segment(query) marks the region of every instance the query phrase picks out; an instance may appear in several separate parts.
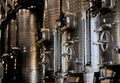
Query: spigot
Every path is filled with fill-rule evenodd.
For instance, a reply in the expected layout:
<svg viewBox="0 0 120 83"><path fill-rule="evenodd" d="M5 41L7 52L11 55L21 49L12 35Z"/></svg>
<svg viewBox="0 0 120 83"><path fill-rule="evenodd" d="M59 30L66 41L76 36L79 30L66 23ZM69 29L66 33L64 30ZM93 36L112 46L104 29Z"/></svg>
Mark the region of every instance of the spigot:
<svg viewBox="0 0 120 83"><path fill-rule="evenodd" d="M114 63L111 61L107 61L109 62L105 62L101 64L98 64L98 65L100 68L105 67L108 65L110 65Z"/></svg>

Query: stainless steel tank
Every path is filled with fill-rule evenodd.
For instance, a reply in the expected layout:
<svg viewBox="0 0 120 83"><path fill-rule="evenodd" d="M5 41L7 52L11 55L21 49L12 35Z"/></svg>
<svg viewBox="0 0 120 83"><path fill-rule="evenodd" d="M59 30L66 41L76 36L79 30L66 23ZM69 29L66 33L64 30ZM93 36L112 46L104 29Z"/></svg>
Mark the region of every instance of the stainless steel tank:
<svg viewBox="0 0 120 83"><path fill-rule="evenodd" d="M84 28L85 20L82 14L82 11L84 11L84 9L86 6L86 2L83 0L64 0L66 4L65 6L64 4L63 12L67 14L69 17L70 18L66 20L70 20L66 23L70 23L70 28L74 29L72 30L74 31L70 32L71 39L70 40L74 41L74 42L71 48L72 48L72 54L73 52L72 57L71 63L72 63L69 68L69 70L72 74L72 72L75 73L83 73L84 67L84 63L85 65L84 60L85 60L84 55L84 50L85 52L84 47L85 43L84 39L85 35L84 36L85 31L84 33ZM69 33L68 35L68 39L67 42L69 39ZM67 16L66 17L67 19Z"/></svg>
<svg viewBox="0 0 120 83"><path fill-rule="evenodd" d="M2 42L1 40L2 45L1 43L2 49L2 54L9 52L8 51L8 26L5 27L7 28L4 28L1 32L1 38Z"/></svg>
<svg viewBox="0 0 120 83"><path fill-rule="evenodd" d="M49 63L43 65L45 65L45 71L44 69L46 77L49 77L46 79L50 80L49 79L53 78L53 74L52 76L53 72L54 72L58 71L58 66L60 63L60 61L58 60L58 56L54 57L54 52L53 48L54 50L54 41L52 32L56 25L56 21L59 19L60 13L60 0L46 0L45 3L44 11L43 28L41 29L42 35L42 39L46 41L44 42L42 43L44 43L43 47L47 48L46 49L44 53L42 54L45 54L45 57L50 57L45 60L45 61L49 60ZM55 58L56 61L57 59L57 62L54 63L54 58ZM49 52L47 55L46 52ZM49 42L45 43L47 41ZM58 62L58 65L57 63ZM55 64L57 65L54 65ZM54 71L53 70L54 68Z"/></svg>
<svg viewBox="0 0 120 83"><path fill-rule="evenodd" d="M80 1L82 0L48 0L47 2L46 0L44 15L44 24L43 22L44 28L42 29L53 29L58 28L55 30L54 31L54 63L54 72L59 74L60 73L56 71L60 71L61 68L61 75L63 75L63 77L65 77L64 75L68 72L76 74L76 73L80 73L83 72L84 63L84 59L83 54L84 56L84 49L83 51L84 46L84 42L83 29L85 29L81 27L84 27L81 25L82 23L81 6L84 5L84 0ZM74 29L74 32L70 32L70 34L69 35L69 31L61 34L60 29L58 29L59 26L56 21L61 19L64 20L66 20L66 24L69 24L69 27ZM63 56L65 55L63 54L69 53L68 50L70 50L70 53L74 53L72 55L71 64L70 62L68 66L68 63L67 58ZM69 47L63 46L64 43L68 43L69 41L69 36L71 36L70 41L71 42L76 42L74 43L73 43L72 47ZM60 18L60 11L62 11L63 15L64 13L66 18ZM64 78L63 78L60 79L62 79L61 83L63 82ZM63 3L62 4L62 5L59 4ZM59 2L62 1L64 2ZM58 27L55 26L57 25ZM65 27L60 27L63 28ZM60 45L55 45L58 44ZM52 57L51 55L50 57ZM57 63L56 61L57 59ZM60 7L61 6L63 7ZM61 8L63 9L60 9ZM61 45L62 44L62 47Z"/></svg>
<svg viewBox="0 0 120 83"><path fill-rule="evenodd" d="M44 2L47 4L45 4L44 17L44 28L55 28L56 20L58 20L60 15L60 0L49 0Z"/></svg>
<svg viewBox="0 0 120 83"><path fill-rule="evenodd" d="M1 30L1 51L2 57L1 55L3 67L4 72L3 81L4 83L6 80L6 76L8 80L9 78L9 76L7 76L9 71L8 66L9 63L8 58L9 54L8 53L8 34L9 30L8 32L9 28L8 25L4 26L4 29Z"/></svg>
<svg viewBox="0 0 120 83"><path fill-rule="evenodd" d="M113 48L117 50L115 52L114 50L113 61L115 64L120 64L120 28L119 30L120 24L120 9L119 11L120 5L120 1L118 0L116 0L116 5L114 9L115 12L113 18L114 16L114 22L113 20L112 24L115 22L116 25L113 26L114 30L113 34L112 32L113 36L113 39L115 44L115 48Z"/></svg>
<svg viewBox="0 0 120 83"><path fill-rule="evenodd" d="M14 19L12 19L9 24L9 32L10 42L9 40L10 47L11 49L15 49L15 48L17 44L17 29L16 20Z"/></svg>
<svg viewBox="0 0 120 83"><path fill-rule="evenodd" d="M85 19L83 19L82 14L82 10L84 10L85 4L84 0L63 0L62 12L65 14L65 18L64 18L66 21L64 27L62 27L61 32L62 30L61 37L61 45L62 43L61 50L61 66L62 64L61 68L62 74L64 78L64 79L61 80L61 82L66 82L64 81L73 82L78 82L77 77L79 80L79 75L81 79L82 75L83 77L84 65L84 59L85 61L84 54L85 50L84 49L85 42L84 40L85 34L84 36L85 30L84 32ZM67 77L64 75L68 74L68 76ZM66 79L68 80L65 80ZM82 80L83 82L83 79Z"/></svg>
<svg viewBox="0 0 120 83"><path fill-rule="evenodd" d="M8 69L7 76L9 77L5 77L11 81L15 80L13 81L17 80L15 79L16 77L16 70L18 65L17 62L17 53L16 52L18 51L17 44L17 33L16 35L17 31L17 26L16 28L17 24L16 26L16 20L14 19L13 21L13 19L9 22L8 26L9 30L8 31L8 66L7 64Z"/></svg>
<svg viewBox="0 0 120 83"><path fill-rule="evenodd" d="M17 15L17 19L18 31L18 46L20 49L20 56L21 58L19 59L20 63L20 71L19 69L20 74L18 78L18 82L23 83L41 83L40 80L41 79L40 76L39 60L39 56L37 50L36 39L37 39L36 35L37 25L37 19L35 14L36 13L27 9L20 9Z"/></svg>
<svg viewBox="0 0 120 83"><path fill-rule="evenodd" d="M120 28L119 30L120 24L120 9L119 11L120 5L120 1L118 0L116 0L116 1L115 5L113 9L111 9L111 12L106 15L103 15L101 18L101 24L100 24L103 30L101 33L100 38L100 40L104 40L105 41L102 45L101 47L102 53L102 59L103 63L107 63L109 65L120 65L120 53L119 55L120 51L120 41L119 43L120 39Z"/></svg>

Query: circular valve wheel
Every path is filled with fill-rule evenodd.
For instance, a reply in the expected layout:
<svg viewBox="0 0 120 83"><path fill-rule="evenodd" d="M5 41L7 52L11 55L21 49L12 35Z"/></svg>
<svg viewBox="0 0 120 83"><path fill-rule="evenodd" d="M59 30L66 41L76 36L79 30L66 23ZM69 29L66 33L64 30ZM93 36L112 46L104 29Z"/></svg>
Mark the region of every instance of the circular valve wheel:
<svg viewBox="0 0 120 83"><path fill-rule="evenodd" d="M113 36L109 33L111 32L105 30L103 31L102 32L100 36L100 42L102 43L101 46L102 51L106 51L109 47L109 46L113 41Z"/></svg>

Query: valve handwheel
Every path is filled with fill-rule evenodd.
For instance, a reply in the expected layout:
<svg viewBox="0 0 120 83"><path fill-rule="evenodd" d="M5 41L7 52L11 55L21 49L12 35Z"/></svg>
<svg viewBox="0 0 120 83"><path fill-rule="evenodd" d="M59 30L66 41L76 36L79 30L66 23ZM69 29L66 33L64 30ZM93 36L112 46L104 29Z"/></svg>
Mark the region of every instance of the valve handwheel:
<svg viewBox="0 0 120 83"><path fill-rule="evenodd" d="M102 43L101 46L102 51L107 51L108 47L109 49L110 44L112 44L113 40L113 36L111 35L109 31L106 30L102 31L102 32L100 36L100 42Z"/></svg>

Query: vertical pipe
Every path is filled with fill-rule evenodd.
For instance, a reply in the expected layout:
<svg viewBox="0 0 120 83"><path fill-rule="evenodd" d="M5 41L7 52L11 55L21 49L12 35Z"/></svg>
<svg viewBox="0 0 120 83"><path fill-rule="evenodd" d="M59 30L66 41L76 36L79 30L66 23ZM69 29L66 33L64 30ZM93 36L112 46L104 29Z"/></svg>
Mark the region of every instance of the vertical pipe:
<svg viewBox="0 0 120 83"><path fill-rule="evenodd" d="M83 33L84 31L83 35L84 34L83 36L84 40L83 38L84 44L83 43L84 47L83 45L84 49L83 47L84 50L84 68L86 66L87 62L87 54L88 50L87 43L88 45L87 38L87 34L86 30L87 32L86 19L86 12L87 11L83 10L82 15L83 15L82 20Z"/></svg>
<svg viewBox="0 0 120 83"><path fill-rule="evenodd" d="M91 69L90 70L88 69L90 71L85 74L85 79L86 83L92 83L98 81L97 77L98 78L99 77L94 76L99 72L99 63L100 65L99 61L100 53L99 45L94 44L95 41L96 43L99 39L99 33L95 32L95 31L98 26L98 19L99 21L98 16L94 17L91 17L90 24L91 22L90 27L91 27L90 30L90 35L91 43L90 41L91 46L90 44L91 48L90 46L91 56L91 66L90 64ZM94 79L95 77L96 79L97 80Z"/></svg>
<svg viewBox="0 0 120 83"><path fill-rule="evenodd" d="M87 30L87 37L88 35L87 40L88 40L87 43L88 48L86 49L88 49L87 58L87 63L90 67L91 63L91 25L90 21L91 23L90 19L91 21L90 12L89 10L87 11L86 12L86 17L87 21L86 19L87 24L86 22Z"/></svg>
<svg viewBox="0 0 120 83"><path fill-rule="evenodd" d="M66 31L62 33L61 40L61 45L62 43L61 50L61 73L63 77L61 77L61 83L64 83L65 81L65 75L68 71L68 64L67 60L66 56L67 58L66 51L65 53L66 48L65 44L67 43L67 31Z"/></svg>
<svg viewBox="0 0 120 83"><path fill-rule="evenodd" d="M100 65L99 61L100 53L99 45L93 44L99 40L99 33L95 32L95 31L98 27L98 20L99 22L98 16L94 17L90 17L90 15L89 10L86 15L86 23L87 21L86 26L86 31L85 29L86 35L85 34L86 38L84 39L86 39L85 48L86 49L85 54L86 52L85 57L86 57L88 58L84 60L86 60L85 63L88 62L86 63L90 62L90 65L85 67L87 70L84 74L84 79L85 83L92 83L97 81L93 78L96 78L97 80L97 77L95 77L96 73L99 72L99 63ZM90 8L92 4L91 3L90 1Z"/></svg>
<svg viewBox="0 0 120 83"><path fill-rule="evenodd" d="M2 6L0 4L0 24L1 26L2 14L2 10L1 12ZM0 31L0 61L1 59L1 29Z"/></svg>
<svg viewBox="0 0 120 83"><path fill-rule="evenodd" d="M57 45L58 41L58 33L56 29L54 31L54 72L55 74L58 70L58 64L57 66L58 58L58 43Z"/></svg>
<svg viewBox="0 0 120 83"><path fill-rule="evenodd" d="M54 75L56 75L58 71L58 64L57 66L58 58L58 52L57 54L58 50L57 48L58 48L57 44L58 46L57 42L58 44L58 34L57 30L54 30ZM58 79L55 79L56 83L59 83Z"/></svg>
<svg viewBox="0 0 120 83"><path fill-rule="evenodd" d="M59 29L55 29L54 32L54 72L55 76L57 74L59 74L60 70L60 48L61 50L60 46L61 48L60 43L60 33ZM56 83L60 83L60 79L58 78L56 78Z"/></svg>
<svg viewBox="0 0 120 83"><path fill-rule="evenodd" d="M95 32L96 28L98 28L98 19L99 21L98 17L99 16L92 18L91 19L91 65L93 69L94 72L99 72L99 66L97 65L101 64L99 62L100 52L99 45L95 45L94 42L97 42L99 39L99 33ZM95 52L95 50L96 50L96 51Z"/></svg>
<svg viewBox="0 0 120 83"><path fill-rule="evenodd" d="M86 66L87 70L88 71L84 73L84 79L85 83L92 83L97 80L93 79L97 77L93 77L95 76L95 73L99 72L99 63L100 65L99 61L100 53L99 45L93 44L99 40L99 33L95 32L95 31L98 26L97 23L98 25L98 16L95 17L91 17L90 22L90 37L91 41L87 43L91 43L90 44L91 58L90 56L91 60L91 64L90 67L89 65L90 69Z"/></svg>

